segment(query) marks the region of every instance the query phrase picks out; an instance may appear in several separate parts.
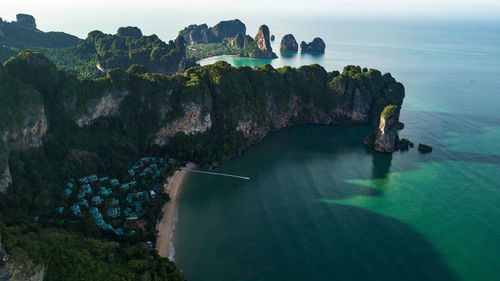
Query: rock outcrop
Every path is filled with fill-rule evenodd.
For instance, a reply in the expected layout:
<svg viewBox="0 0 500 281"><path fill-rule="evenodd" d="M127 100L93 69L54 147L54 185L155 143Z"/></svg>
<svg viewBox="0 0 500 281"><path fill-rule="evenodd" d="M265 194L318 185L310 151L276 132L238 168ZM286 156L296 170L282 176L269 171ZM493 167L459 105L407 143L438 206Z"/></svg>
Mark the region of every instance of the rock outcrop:
<svg viewBox="0 0 500 281"><path fill-rule="evenodd" d="M255 42L257 47L260 51L261 52L258 56L258 57L265 58L277 58L276 54L272 51L272 48L270 42L270 34L269 29L267 25L261 25L254 39L254 43Z"/></svg>
<svg viewBox="0 0 500 281"><path fill-rule="evenodd" d="M297 52L299 47L297 42L292 34L287 34L282 38L280 46L280 51L288 51Z"/></svg>
<svg viewBox="0 0 500 281"><path fill-rule="evenodd" d="M398 130L400 130L404 127L403 123L399 122L400 107L395 105L389 105L385 107L380 116L380 122L379 127L377 132L372 146L375 151L389 153L393 152L398 149L399 139L397 134Z"/></svg>
<svg viewBox="0 0 500 281"><path fill-rule="evenodd" d="M29 28L36 29L36 23L35 19L32 15L24 14L18 14L16 15L17 23L19 24Z"/></svg>
<svg viewBox="0 0 500 281"><path fill-rule="evenodd" d="M167 144L169 138L180 132L182 132L188 135L205 132L212 127L212 122L210 113L204 113L202 110L201 105L193 103L188 103L186 104L182 104L183 114L180 118L168 123L165 127L162 127L153 139L153 143L161 146Z"/></svg>
<svg viewBox="0 0 500 281"><path fill-rule="evenodd" d="M419 143L418 147L418 151L422 153L429 153L433 151L431 150L433 150L431 146L420 143Z"/></svg>
<svg viewBox="0 0 500 281"><path fill-rule="evenodd" d="M16 60L12 60L5 64L4 68L0 67L0 176L0 192L5 192L7 187L11 182L10 170L8 166L8 160L9 152L14 150L18 151L40 146L44 142L48 125L42 96L30 83L39 84L43 79L47 84L47 89L51 89L50 84L46 79L58 79L50 72L52 68L43 58L35 54L25 56L21 56ZM18 75L22 76L23 81L17 80Z"/></svg>
<svg viewBox="0 0 500 281"><path fill-rule="evenodd" d="M143 35L141 30L137 27L128 26L126 27L121 27L117 30L117 34L116 35L121 37L128 38L138 39L142 37Z"/></svg>
<svg viewBox="0 0 500 281"><path fill-rule="evenodd" d="M259 49L260 50L264 52L268 52L272 51L272 48L270 44L270 34L269 29L267 25L261 25L254 39Z"/></svg>
<svg viewBox="0 0 500 281"><path fill-rule="evenodd" d="M128 91L122 90L124 91L113 91L106 94L102 97L94 100L89 101L88 106L83 114L76 116L75 121L80 127L90 124L94 120L101 117L110 116L119 116L119 106L121 101L128 95Z"/></svg>
<svg viewBox="0 0 500 281"><path fill-rule="evenodd" d="M245 24L238 19L230 20L222 21L212 27L208 27L207 24L203 24L197 25L196 24L190 25L179 32L179 36L180 35L184 37L188 44L215 43L220 43L226 38L233 38L239 33L244 36L246 33L246 28Z"/></svg>
<svg viewBox="0 0 500 281"><path fill-rule="evenodd" d="M240 33L239 33L232 39L231 44L231 46L238 49L242 49L244 47L245 41L245 36Z"/></svg>
<svg viewBox="0 0 500 281"><path fill-rule="evenodd" d="M222 21L220 22L216 25L211 28L210 31L217 42L221 42L222 40L226 38L230 38L235 36L238 34L245 35L246 33L246 28L245 24L238 19L234 19L236 20L232 20Z"/></svg>
<svg viewBox="0 0 500 281"><path fill-rule="evenodd" d="M321 38L317 37L315 38L314 38L312 42L308 43L307 43L303 41L301 42L300 47L302 52L324 52L326 46L324 42Z"/></svg>

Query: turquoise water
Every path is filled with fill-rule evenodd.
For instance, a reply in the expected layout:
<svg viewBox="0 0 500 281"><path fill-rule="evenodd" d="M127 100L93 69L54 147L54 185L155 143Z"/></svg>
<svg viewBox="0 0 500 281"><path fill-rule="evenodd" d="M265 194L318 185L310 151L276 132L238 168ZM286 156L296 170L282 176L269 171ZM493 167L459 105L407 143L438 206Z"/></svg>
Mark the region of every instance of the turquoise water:
<svg viewBox="0 0 500 281"><path fill-rule="evenodd" d="M188 280L467 280L497 280L500 255L500 24L454 22L401 24L385 23L359 24L355 23L329 24L324 22L316 24L283 23L269 26L277 38L272 47L277 49L282 35L292 31L298 40L309 40L316 35L322 36L328 46L323 56L297 55L270 60L224 57L208 61L225 60L235 65L259 65L270 62L275 66L319 63L329 70L341 70L347 63L376 68L390 73L407 88L401 119L406 125L400 136L432 145L435 151L430 154L419 154L416 149L387 155L375 153L363 146L362 138L371 128L367 126L340 127L324 126L301 126L272 133L242 156L223 165L215 171L251 177L250 181L196 174L189 176L181 199L178 224L174 238L176 253L175 259Z"/></svg>

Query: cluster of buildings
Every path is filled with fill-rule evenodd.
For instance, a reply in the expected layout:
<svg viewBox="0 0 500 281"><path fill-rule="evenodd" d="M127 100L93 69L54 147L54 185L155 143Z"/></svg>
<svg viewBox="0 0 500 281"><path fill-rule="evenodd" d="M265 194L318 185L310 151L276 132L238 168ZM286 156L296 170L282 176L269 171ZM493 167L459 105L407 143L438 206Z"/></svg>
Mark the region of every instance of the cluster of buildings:
<svg viewBox="0 0 500 281"><path fill-rule="evenodd" d="M176 160L172 158L167 161L163 158L149 157L144 157L139 160L128 170L129 180L120 184L119 179L111 179L108 177L98 177L94 174L79 179L75 182L73 179L66 183L64 191L64 195L69 202L69 210L65 210L63 206L58 207L55 211L62 216L67 215L77 218L82 216L87 213L94 219L96 227L103 231L109 231L118 236L125 235L125 228L134 228L127 225L139 225L126 223L135 220L140 220L143 213L143 205L154 199L160 190L162 185L159 181L164 170L170 165L176 164ZM128 234L135 234L135 230L129 229Z"/></svg>

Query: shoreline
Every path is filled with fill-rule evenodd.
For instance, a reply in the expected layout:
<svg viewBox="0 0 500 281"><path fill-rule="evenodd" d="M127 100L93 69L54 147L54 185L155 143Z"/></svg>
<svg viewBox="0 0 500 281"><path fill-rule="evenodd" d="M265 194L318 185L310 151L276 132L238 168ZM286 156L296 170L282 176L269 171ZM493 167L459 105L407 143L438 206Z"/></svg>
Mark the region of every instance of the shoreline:
<svg viewBox="0 0 500 281"><path fill-rule="evenodd" d="M238 55L227 55L221 54L223 55L217 55L204 58L196 61L197 64L200 64L200 62L209 61L207 60L215 59L217 58L226 56L239 57Z"/></svg>
<svg viewBox="0 0 500 281"><path fill-rule="evenodd" d="M162 207L163 216L157 226L158 234L156 241L156 246L159 256L173 260L174 250L172 242L174 230L176 225L178 212L178 204L184 181L188 170L197 167L192 163L177 171L171 176L171 180L164 184L164 191L168 193L171 200L164 204L163 209Z"/></svg>

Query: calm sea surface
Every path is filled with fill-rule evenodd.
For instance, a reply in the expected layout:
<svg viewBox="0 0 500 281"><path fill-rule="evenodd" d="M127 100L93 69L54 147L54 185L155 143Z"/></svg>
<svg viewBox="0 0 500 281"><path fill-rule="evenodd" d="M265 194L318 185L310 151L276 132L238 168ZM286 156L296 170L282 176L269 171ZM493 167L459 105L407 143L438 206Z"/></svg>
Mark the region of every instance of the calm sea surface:
<svg viewBox="0 0 500 281"><path fill-rule="evenodd" d="M223 59L236 66L245 65L255 66L270 63L276 67L287 65L296 66L317 63L329 70L341 70L345 65L352 64L388 72L405 85L406 93L401 119L406 125L400 135L416 143L423 142L434 147L434 153L421 155L415 149L390 155L375 153L363 146L362 141L370 126L335 127L331 126L300 126L272 133L261 143L248 150L243 156L228 162L215 171L251 177L247 180L196 174L189 175L181 200L178 223L174 237L175 259L189 281L277 280L485 280L499 280L500 256L500 25L481 23L421 23L417 24L336 22L301 23L298 18L295 22L281 22L270 25L271 33L277 36L272 48L279 52L279 42L284 34L293 33L298 41L311 41L314 36L321 36L327 44L326 54L319 56L297 54L272 60L225 57L207 60L204 64Z"/></svg>

